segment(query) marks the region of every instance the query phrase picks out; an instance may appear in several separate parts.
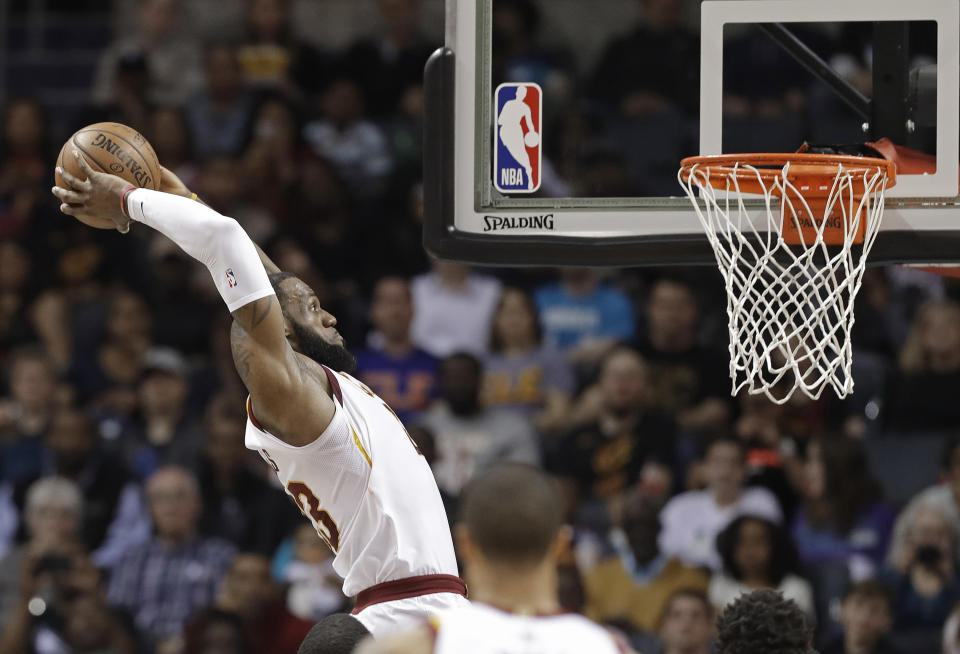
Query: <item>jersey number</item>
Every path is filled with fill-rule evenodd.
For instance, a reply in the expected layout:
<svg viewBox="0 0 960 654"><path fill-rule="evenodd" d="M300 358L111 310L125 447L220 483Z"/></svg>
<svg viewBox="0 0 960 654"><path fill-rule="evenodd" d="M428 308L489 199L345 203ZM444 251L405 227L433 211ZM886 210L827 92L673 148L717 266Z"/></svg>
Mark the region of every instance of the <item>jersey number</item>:
<svg viewBox="0 0 960 654"><path fill-rule="evenodd" d="M414 439L409 434L402 422L392 408L385 402L381 401L385 409L391 413L400 425L409 440L414 448L418 455L423 456L422 452ZM361 382L357 382L360 387L366 394L375 399L380 399L366 385Z"/></svg>
<svg viewBox="0 0 960 654"><path fill-rule="evenodd" d="M304 483L297 481L292 481L287 484L287 491L292 495L301 511L306 516L313 519L319 536L324 540L334 553L338 553L340 534L337 525L328 512L319 508L319 500L310 488Z"/></svg>

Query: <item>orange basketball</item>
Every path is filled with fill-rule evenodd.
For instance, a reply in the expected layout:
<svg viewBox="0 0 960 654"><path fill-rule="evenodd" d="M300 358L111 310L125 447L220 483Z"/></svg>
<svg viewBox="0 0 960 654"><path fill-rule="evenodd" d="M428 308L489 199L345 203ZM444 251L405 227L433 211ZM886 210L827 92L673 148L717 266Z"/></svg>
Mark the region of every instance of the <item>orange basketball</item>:
<svg viewBox="0 0 960 654"><path fill-rule="evenodd" d="M86 175L80 168L73 154L73 150L79 151L93 169L117 175L136 186L155 190L159 189L161 174L160 165L153 147L139 132L125 125L112 122L104 122L86 126L74 133L61 149L56 165L80 179L86 179ZM114 223L108 219L91 218L78 218L86 224L99 229L114 229ZM56 185L66 188L70 186L55 172Z"/></svg>

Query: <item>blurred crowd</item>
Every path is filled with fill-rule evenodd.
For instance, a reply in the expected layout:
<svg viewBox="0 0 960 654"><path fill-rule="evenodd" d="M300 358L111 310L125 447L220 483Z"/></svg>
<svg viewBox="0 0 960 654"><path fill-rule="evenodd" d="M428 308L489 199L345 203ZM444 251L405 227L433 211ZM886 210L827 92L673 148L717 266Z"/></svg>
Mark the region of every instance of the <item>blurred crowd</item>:
<svg viewBox="0 0 960 654"><path fill-rule="evenodd" d="M744 589L776 587L807 611L824 654L960 651L960 403L960 285L907 267L868 269L856 306L853 397L794 398L782 407L758 396L730 396L724 290L716 270L477 269L430 260L421 247L423 63L437 45L421 35L418 0L378 0L383 31L334 52L298 39L286 0L246 0L246 34L239 40L199 43L184 36L179 5L172 0L141 0L136 29L103 50L88 106L58 132L49 116L58 110L28 96L9 99L0 119L0 654L291 653L317 619L351 607L331 566L331 554L262 462L243 447L245 393L228 350L229 317L204 270L162 236L140 228L127 235L89 229L60 214L49 190L56 150L74 128L100 120L122 121L147 135L162 162L215 209L237 219L282 268L310 283L358 359L356 374L394 408L431 464L452 522L460 493L475 472L500 459L537 463L561 480L576 546L563 566L560 591L564 606L621 631L643 653L704 654L710 650L714 616ZM615 150L599 128L650 139L664 135L663 122L695 112L698 40L685 24L688 2L642 0L642 22L608 44L593 71L578 71L571 51L537 39L542 7L530 0L494 0L494 67L496 80L538 81L544 87L549 166L544 192L615 195L673 175L678 157L650 146L645 155ZM729 115L750 122L803 113L814 101L776 70L777 83L758 82L729 99ZM866 86L863 52L839 56L851 78ZM758 44L744 39L742 56L756 58ZM770 69L788 65L771 54Z"/></svg>

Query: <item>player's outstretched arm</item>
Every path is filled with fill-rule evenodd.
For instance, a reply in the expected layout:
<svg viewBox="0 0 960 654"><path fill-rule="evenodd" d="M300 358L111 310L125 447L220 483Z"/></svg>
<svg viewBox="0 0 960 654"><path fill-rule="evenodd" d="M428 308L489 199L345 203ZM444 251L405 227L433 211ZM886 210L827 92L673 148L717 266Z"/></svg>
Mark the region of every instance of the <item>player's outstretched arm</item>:
<svg viewBox="0 0 960 654"><path fill-rule="evenodd" d="M311 441L326 428L333 413L332 401L313 379L305 376L286 338L286 326L275 293L253 243L236 221L187 198L146 189L135 189L118 177L93 171L81 156L78 160L88 179L81 181L67 173L61 173L72 189L54 188L54 193L63 203L60 210L69 215L92 215L112 220L121 232L128 232L131 222L141 222L158 230L207 267L235 322L231 335L236 367L251 394L261 420L291 441ZM296 413L283 410L291 404L302 407Z"/></svg>

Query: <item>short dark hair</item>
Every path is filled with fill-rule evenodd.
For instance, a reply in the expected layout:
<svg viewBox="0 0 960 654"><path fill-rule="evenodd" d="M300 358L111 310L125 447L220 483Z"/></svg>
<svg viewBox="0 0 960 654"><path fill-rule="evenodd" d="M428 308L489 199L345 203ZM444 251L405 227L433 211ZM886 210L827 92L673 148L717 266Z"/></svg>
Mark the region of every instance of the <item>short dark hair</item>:
<svg viewBox="0 0 960 654"><path fill-rule="evenodd" d="M699 589L688 587L683 587L672 592L664 603L659 618L659 624L661 627L668 613L672 608L675 601L682 598L692 599L699 602L703 607L708 620L713 614L714 608L705 592Z"/></svg>
<svg viewBox="0 0 960 654"><path fill-rule="evenodd" d="M500 463L474 478L463 492L461 521L467 528L474 543L485 556L497 561L512 564L528 565L542 561L564 521L564 504L559 486L555 480L537 468L530 465L515 463Z"/></svg>
<svg viewBox="0 0 960 654"><path fill-rule="evenodd" d="M289 278L298 279L295 274L288 272L269 273L268 278L282 305L285 294L281 289L281 283Z"/></svg>
<svg viewBox="0 0 960 654"><path fill-rule="evenodd" d="M201 654L204 650L203 644L206 631L211 626L215 624L224 624L234 631L241 652L249 652L244 624L239 616L234 613L215 608L208 608L200 611L189 619L184 628L183 632L184 638L184 654Z"/></svg>
<svg viewBox="0 0 960 654"><path fill-rule="evenodd" d="M844 601L851 598L870 599L880 599L886 604L888 611L892 611L893 595L890 589L881 582L874 579L868 579L854 583L849 586L844 594Z"/></svg>
<svg viewBox="0 0 960 654"><path fill-rule="evenodd" d="M441 368L452 362L465 363L472 367L479 378L483 375L483 364L479 358L473 354L463 351L457 351L444 358L441 362Z"/></svg>
<svg viewBox="0 0 960 654"><path fill-rule="evenodd" d="M735 579L742 580L742 572L735 561L735 551L739 545L742 526L749 521L759 522L766 530L770 545L770 557L767 573L772 584L778 586L788 574L795 572L798 568L798 555L792 540L784 528L762 517L753 515L744 515L737 518L718 535L716 541L717 550L723 563L724 570Z"/></svg>
<svg viewBox="0 0 960 654"><path fill-rule="evenodd" d="M364 625L358 620L349 614L343 613L335 613L326 617L313 626L298 649L298 654L351 654L359 643L370 634Z"/></svg>
<svg viewBox="0 0 960 654"><path fill-rule="evenodd" d="M785 599L779 591L764 589L743 594L726 606L717 620L717 633L716 654L815 654L811 647L812 630L805 614L792 600Z"/></svg>

